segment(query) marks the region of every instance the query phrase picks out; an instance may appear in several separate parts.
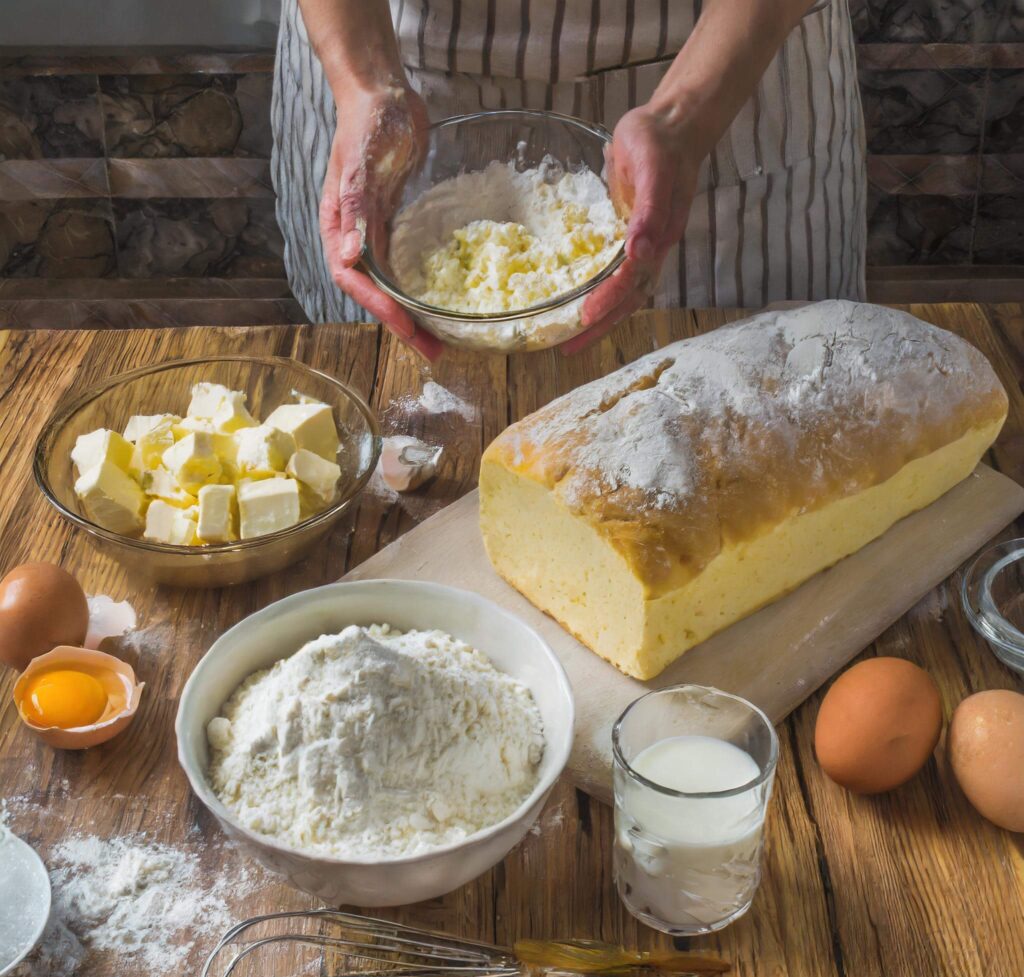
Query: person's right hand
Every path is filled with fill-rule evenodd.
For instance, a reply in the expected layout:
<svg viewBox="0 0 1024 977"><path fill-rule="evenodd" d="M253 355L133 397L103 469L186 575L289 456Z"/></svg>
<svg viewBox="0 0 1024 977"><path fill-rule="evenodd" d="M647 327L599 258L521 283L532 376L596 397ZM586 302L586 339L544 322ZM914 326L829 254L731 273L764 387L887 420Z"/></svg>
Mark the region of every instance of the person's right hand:
<svg viewBox="0 0 1024 977"><path fill-rule="evenodd" d="M392 85L373 91L354 94L338 107L338 121L321 196L320 227L328 266L335 284L380 320L386 328L429 360L439 357L443 347L439 340L417 327L409 313L394 299L376 287L366 274L356 267L365 243L373 247L376 254L387 254L387 223L396 209L407 176L420 159L429 122L426 107L418 95L409 88Z"/></svg>

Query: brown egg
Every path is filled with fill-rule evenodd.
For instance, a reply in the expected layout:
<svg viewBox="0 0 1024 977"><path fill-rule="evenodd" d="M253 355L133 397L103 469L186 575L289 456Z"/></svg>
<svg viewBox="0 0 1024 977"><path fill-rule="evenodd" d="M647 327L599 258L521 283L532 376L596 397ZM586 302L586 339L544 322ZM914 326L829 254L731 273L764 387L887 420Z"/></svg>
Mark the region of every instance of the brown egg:
<svg viewBox="0 0 1024 977"><path fill-rule="evenodd" d="M82 645L86 635L89 615L86 596L75 578L57 565L38 562L20 565L9 572L0 582L0 662L20 671L33 659L60 645Z"/></svg>
<svg viewBox="0 0 1024 977"><path fill-rule="evenodd" d="M947 739L947 751L952 770L963 792L979 813L998 826L1014 832L1024 832L1024 695L1006 690L992 690L976 693L963 700L952 714Z"/></svg>
<svg viewBox="0 0 1024 977"><path fill-rule="evenodd" d="M854 793L869 794L890 790L906 782L920 770L932 753L941 733L942 715L940 696L930 676L917 665L902 659L883 657L865 660L850 668L835 681L822 702L815 727L815 750L820 767L834 781Z"/></svg>

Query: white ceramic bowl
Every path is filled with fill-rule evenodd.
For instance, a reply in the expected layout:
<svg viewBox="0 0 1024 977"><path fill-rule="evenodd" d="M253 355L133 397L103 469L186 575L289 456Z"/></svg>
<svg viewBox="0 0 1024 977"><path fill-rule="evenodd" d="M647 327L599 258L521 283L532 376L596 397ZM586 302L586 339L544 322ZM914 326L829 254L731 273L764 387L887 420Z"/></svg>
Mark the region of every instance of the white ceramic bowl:
<svg viewBox="0 0 1024 977"><path fill-rule="evenodd" d="M217 818L225 832L267 867L284 875L294 885L332 905L385 906L406 904L432 898L457 888L494 866L520 841L535 820L568 759L573 737L574 709L571 687L560 663L545 641L517 618L478 595L431 583L391 580L370 580L332 584L287 597L244 619L217 640L194 670L182 693L175 725L179 760L196 794ZM537 785L521 806L506 819L457 843L416 856L383 860L340 859L297 849L244 827L213 792L206 779L208 760L206 726L245 677L297 651L304 643L323 634L337 633L350 624L367 625L384 622L400 629L440 629L483 651L497 667L530 687L544 722L546 745Z"/></svg>

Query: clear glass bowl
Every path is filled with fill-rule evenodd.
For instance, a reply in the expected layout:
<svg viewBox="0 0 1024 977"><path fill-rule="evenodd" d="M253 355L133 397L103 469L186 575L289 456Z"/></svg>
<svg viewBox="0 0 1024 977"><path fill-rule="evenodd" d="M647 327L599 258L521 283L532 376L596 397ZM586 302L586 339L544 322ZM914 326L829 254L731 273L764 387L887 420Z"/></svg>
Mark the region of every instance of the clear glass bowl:
<svg viewBox="0 0 1024 977"><path fill-rule="evenodd" d="M221 587L240 583L278 571L302 557L324 536L362 490L376 466L382 444L376 419L362 398L344 384L315 369L287 358L225 356L163 363L109 378L83 391L71 394L60 404L40 436L34 456L34 478L46 498L67 521L84 531L95 548L151 582L184 587ZM338 502L286 530L247 540L198 546L171 545L120 535L97 525L85 516L73 489L75 479L70 453L78 436L102 427L122 431L131 414L185 413L193 384L204 380L246 392L249 411L262 420L278 405L292 400L293 389L331 405L342 446L337 460L342 470Z"/></svg>
<svg viewBox="0 0 1024 977"><path fill-rule="evenodd" d="M996 544L982 552L964 573L961 585L961 601L966 614L975 630L986 639L997 657L1011 669L1024 674L1024 563L1024 537Z"/></svg>
<svg viewBox="0 0 1024 977"><path fill-rule="evenodd" d="M484 169L494 161L514 161L518 170L536 167L548 156L567 171L577 171L584 167L601 176L605 164L604 151L612 137L605 128L571 117L540 111L500 110L449 118L433 125L429 130L426 154L420 168L408 178L399 211L438 183L465 173ZM450 345L484 351L517 351L543 349L563 342L582 331L579 312L586 295L620 266L625 257L622 245L606 268L582 285L534 307L500 314L460 313L425 304L403 291L391 274L386 254L376 254L369 243L361 258L365 270L377 286L405 307L422 327Z"/></svg>

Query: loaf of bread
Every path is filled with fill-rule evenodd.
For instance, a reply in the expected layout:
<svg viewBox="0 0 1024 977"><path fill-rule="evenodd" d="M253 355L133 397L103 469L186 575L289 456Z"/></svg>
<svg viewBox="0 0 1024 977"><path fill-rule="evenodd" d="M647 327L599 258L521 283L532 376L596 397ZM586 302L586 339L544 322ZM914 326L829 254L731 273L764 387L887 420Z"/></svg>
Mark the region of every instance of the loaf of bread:
<svg viewBox="0 0 1024 977"><path fill-rule="evenodd" d="M780 596L885 532L894 522L932 502L968 475L998 434L1007 412L1007 396L986 358L966 341L901 311L842 301L827 301L784 312L769 312L663 348L570 393L508 428L485 450L480 475L481 530L489 558L504 578L596 653L637 679L651 678L694 645Z"/></svg>

